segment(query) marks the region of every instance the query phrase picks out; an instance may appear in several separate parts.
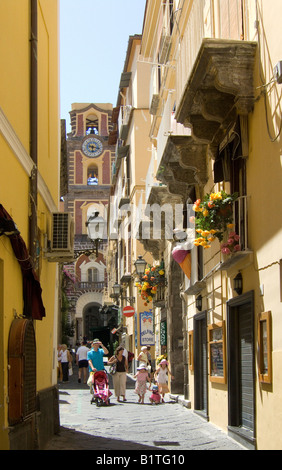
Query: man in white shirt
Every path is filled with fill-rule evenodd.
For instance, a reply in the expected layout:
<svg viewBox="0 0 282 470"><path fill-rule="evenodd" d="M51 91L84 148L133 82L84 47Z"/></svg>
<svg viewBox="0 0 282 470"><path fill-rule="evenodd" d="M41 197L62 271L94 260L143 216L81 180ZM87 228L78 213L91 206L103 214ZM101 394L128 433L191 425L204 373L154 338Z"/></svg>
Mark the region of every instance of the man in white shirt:
<svg viewBox="0 0 282 470"><path fill-rule="evenodd" d="M77 350L76 355L76 362L79 368L78 375L78 382L81 383L81 377L82 371L83 369L83 373L84 383L87 383L87 378L88 364L87 355L89 351L89 347L88 349L86 345L88 343L84 340L82 344Z"/></svg>

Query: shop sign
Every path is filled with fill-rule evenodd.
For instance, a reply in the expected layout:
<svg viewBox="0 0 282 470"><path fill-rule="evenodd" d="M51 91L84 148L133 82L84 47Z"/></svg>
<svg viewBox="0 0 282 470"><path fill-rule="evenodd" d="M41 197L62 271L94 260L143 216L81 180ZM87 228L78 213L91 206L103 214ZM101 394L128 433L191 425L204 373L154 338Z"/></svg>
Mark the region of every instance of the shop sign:
<svg viewBox="0 0 282 470"><path fill-rule="evenodd" d="M151 346L155 345L154 325L153 318L153 313L151 309L148 311L140 312L140 345L143 346Z"/></svg>

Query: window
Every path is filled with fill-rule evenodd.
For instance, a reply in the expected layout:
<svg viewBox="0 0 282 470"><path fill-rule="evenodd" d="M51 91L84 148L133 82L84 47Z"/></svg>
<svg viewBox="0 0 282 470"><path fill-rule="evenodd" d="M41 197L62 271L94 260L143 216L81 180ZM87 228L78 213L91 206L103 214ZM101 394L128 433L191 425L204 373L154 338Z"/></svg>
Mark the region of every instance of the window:
<svg viewBox="0 0 282 470"><path fill-rule="evenodd" d="M258 321L258 341L259 363L259 378L260 382L268 384L272 383L272 362L271 353L272 349L271 342L272 344L271 323L271 311L260 313Z"/></svg>
<svg viewBox="0 0 282 470"><path fill-rule="evenodd" d="M92 165L88 168L87 175L87 185L98 185L98 170L97 166L92 166Z"/></svg>
<svg viewBox="0 0 282 470"><path fill-rule="evenodd" d="M226 371L225 348L225 322L219 322L221 323L209 325L208 330L209 352L210 376L210 381L213 382L226 384Z"/></svg>
<svg viewBox="0 0 282 470"><path fill-rule="evenodd" d="M189 331L188 334L188 356L189 370L192 371L194 370L193 350L193 331Z"/></svg>
<svg viewBox="0 0 282 470"><path fill-rule="evenodd" d="M86 119L86 135L93 134L98 135L99 133L99 126L98 117L95 115L89 115Z"/></svg>
<svg viewBox="0 0 282 470"><path fill-rule="evenodd" d="M95 268L89 268L87 272L88 278L88 282L93 283L95 283L99 281L99 273L97 269Z"/></svg>

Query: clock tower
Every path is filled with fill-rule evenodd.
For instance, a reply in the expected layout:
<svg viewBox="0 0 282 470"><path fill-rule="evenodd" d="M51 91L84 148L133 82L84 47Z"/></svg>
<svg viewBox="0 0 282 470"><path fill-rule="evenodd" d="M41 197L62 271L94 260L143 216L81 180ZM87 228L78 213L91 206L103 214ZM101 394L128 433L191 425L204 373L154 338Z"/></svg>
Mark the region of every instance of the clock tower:
<svg viewBox="0 0 282 470"><path fill-rule="evenodd" d="M90 340L97 336L106 345L109 341L109 329L111 325L105 327L105 322L99 310L104 304L104 295L106 284L106 264L105 257L107 246L106 233L104 240L99 245L97 253L93 242L88 238L86 221L97 212L106 222L110 196L112 164L115 158L115 146L109 143L109 135L112 129L112 113L113 109L111 104L74 103L70 112L71 124L71 132L67 134L66 143L67 165L67 189L63 197L64 211L71 213L74 221L74 249L76 258L74 262L64 266L64 277L67 287L67 295L71 309L71 318L75 328L75 336L73 340L73 345L84 337Z"/></svg>

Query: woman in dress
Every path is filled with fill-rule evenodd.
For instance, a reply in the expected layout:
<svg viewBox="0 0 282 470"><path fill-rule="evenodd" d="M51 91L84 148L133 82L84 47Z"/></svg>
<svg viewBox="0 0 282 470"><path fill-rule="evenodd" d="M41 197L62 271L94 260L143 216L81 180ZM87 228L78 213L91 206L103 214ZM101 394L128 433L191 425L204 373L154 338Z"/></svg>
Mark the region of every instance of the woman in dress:
<svg viewBox="0 0 282 470"><path fill-rule="evenodd" d="M126 399L126 383L128 368L128 363L126 357L123 355L124 349L122 346L118 346L115 352L115 355L110 358L107 365L116 364L116 372L113 376L113 382L115 394L119 403L120 401L120 396L122 396L125 403Z"/></svg>

